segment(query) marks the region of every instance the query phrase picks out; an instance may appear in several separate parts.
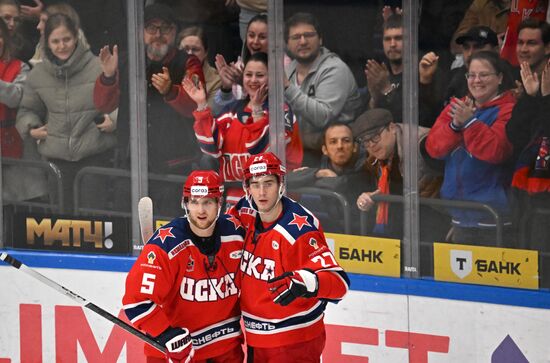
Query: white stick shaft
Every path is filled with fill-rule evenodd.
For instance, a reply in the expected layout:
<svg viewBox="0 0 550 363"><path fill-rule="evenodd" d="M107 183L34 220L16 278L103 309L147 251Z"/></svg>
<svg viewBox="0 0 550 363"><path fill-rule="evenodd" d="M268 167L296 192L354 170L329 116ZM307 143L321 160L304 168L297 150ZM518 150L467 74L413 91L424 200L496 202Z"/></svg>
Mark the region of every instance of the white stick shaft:
<svg viewBox="0 0 550 363"><path fill-rule="evenodd" d="M139 200L138 205L138 212L141 232L142 238L144 245L154 233L153 218L153 208L152 201L150 197L144 197Z"/></svg>
<svg viewBox="0 0 550 363"><path fill-rule="evenodd" d="M90 302L81 296L27 266L7 253L4 252L0 254L0 259L15 268L40 281L41 282L75 301L81 305L93 311L99 315L117 325L131 334L141 339L146 343L152 346L165 354L165 347L147 335L136 329L130 325L111 314L107 311Z"/></svg>

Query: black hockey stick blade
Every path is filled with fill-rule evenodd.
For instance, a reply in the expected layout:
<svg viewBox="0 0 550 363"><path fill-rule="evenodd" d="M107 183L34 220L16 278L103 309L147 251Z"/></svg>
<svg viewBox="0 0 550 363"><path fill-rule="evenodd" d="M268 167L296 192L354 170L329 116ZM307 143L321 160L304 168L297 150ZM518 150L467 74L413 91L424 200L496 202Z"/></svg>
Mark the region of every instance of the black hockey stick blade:
<svg viewBox="0 0 550 363"><path fill-rule="evenodd" d="M151 337L143 333L107 311L90 302L86 299L65 287L52 280L33 269L27 266L12 256L5 252L0 253L0 259L8 264L32 277L49 286L60 293L70 298L85 307L106 319L155 348L164 354L166 352L166 348Z"/></svg>

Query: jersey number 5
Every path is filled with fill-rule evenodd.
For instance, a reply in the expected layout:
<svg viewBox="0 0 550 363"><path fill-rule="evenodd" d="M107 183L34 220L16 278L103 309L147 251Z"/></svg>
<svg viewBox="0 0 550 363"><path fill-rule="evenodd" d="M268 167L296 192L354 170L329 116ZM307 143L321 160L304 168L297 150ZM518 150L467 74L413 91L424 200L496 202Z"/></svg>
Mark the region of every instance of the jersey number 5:
<svg viewBox="0 0 550 363"><path fill-rule="evenodd" d="M148 273L144 273L143 276L142 281L142 285L140 291L141 293L146 294L152 294L154 289L154 281L156 277L156 275Z"/></svg>

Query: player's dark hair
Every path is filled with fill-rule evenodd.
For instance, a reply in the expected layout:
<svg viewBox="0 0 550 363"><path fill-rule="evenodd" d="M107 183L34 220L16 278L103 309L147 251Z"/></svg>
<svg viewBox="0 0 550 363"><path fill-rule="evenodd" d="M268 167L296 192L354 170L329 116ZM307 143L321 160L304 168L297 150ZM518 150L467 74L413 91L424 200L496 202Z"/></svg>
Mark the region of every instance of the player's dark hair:
<svg viewBox="0 0 550 363"><path fill-rule="evenodd" d="M539 29L541 32L541 36L542 40L545 45L550 42L550 25L546 21L540 20L533 18L527 18L521 22L517 29L518 35L522 29Z"/></svg>
<svg viewBox="0 0 550 363"><path fill-rule="evenodd" d="M296 26L300 24L307 24L313 26L319 37L322 38L322 33L321 29L320 24L317 18L311 13L300 12L295 14L288 18L285 24L285 42L288 42L290 28Z"/></svg>

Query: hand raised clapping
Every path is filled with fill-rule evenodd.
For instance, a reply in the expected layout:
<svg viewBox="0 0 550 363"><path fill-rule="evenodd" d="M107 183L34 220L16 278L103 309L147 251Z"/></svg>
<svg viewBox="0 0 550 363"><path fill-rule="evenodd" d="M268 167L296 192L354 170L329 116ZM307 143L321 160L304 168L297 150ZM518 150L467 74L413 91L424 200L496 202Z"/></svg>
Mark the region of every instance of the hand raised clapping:
<svg viewBox="0 0 550 363"><path fill-rule="evenodd" d="M192 79L187 77L182 80L182 86L189 96L198 106L198 108L203 108L207 105L206 98L206 93L200 82L194 83Z"/></svg>
<svg viewBox="0 0 550 363"><path fill-rule="evenodd" d="M100 61L102 70L105 77L112 77L115 75L118 68L118 46L114 44L112 54L109 48L109 46L105 46L100 49L99 56Z"/></svg>
<svg viewBox="0 0 550 363"><path fill-rule="evenodd" d="M231 89L234 84L240 84L242 77L242 69L233 63L227 64L226 60L222 55L218 54L215 58L215 62L216 68L218 72L222 82L222 88L227 89Z"/></svg>
<svg viewBox="0 0 550 363"><path fill-rule="evenodd" d="M263 84L254 92L250 95L250 104L253 109L262 107L267 98L268 94L268 88L267 84Z"/></svg>
<svg viewBox="0 0 550 363"><path fill-rule="evenodd" d="M459 128L463 127L466 122L472 118L475 111L474 103L473 100L468 97L463 101L457 98L453 98L450 109L449 114L452 118L452 123L455 127Z"/></svg>
<svg viewBox="0 0 550 363"><path fill-rule="evenodd" d="M520 64L520 74L525 91L528 95L532 96L536 96L539 90L540 82L537 73L532 72L530 65L525 61Z"/></svg>
<svg viewBox="0 0 550 363"><path fill-rule="evenodd" d="M152 75L151 81L153 86L157 89L160 94L164 96L168 94L172 87L172 83L170 75L168 68L164 67L162 69L162 73L157 73Z"/></svg>
<svg viewBox="0 0 550 363"><path fill-rule="evenodd" d="M542 73L541 80L541 92L542 96L546 96L550 94L550 59L545 66L545 67Z"/></svg>
<svg viewBox="0 0 550 363"><path fill-rule="evenodd" d="M390 77L389 79L390 74L387 66L383 63L378 63L377 61L370 59L372 60L368 60L365 69L365 73L367 80L367 85L370 93L373 98L378 98L391 87Z"/></svg>

